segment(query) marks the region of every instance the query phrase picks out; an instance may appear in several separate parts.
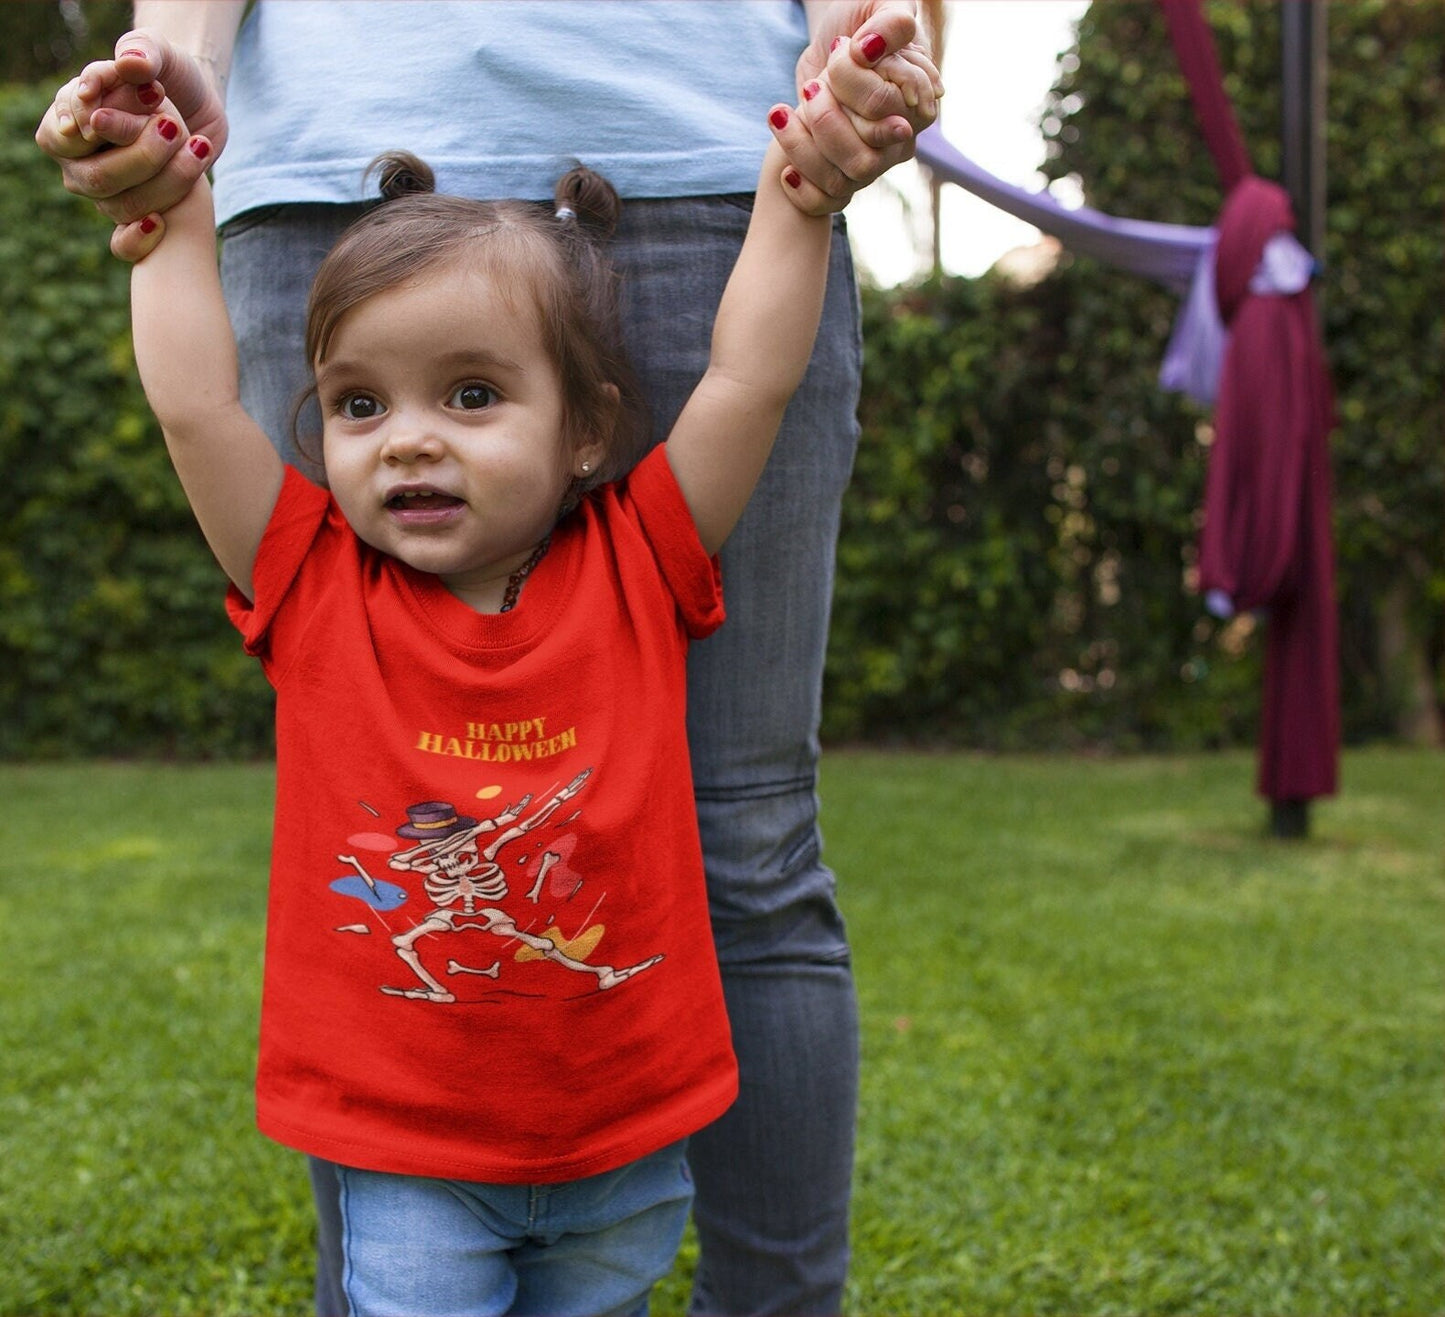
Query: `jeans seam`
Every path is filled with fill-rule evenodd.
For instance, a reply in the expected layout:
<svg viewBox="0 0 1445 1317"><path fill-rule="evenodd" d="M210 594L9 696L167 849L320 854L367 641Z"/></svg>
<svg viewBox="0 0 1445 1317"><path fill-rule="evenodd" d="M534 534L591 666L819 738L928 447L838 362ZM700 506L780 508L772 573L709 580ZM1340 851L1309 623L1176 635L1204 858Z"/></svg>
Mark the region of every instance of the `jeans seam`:
<svg viewBox="0 0 1445 1317"><path fill-rule="evenodd" d="M697 801L721 802L743 800L764 799L815 790L817 778L810 774L804 776L736 786L715 786L705 787L695 786L694 795Z"/></svg>

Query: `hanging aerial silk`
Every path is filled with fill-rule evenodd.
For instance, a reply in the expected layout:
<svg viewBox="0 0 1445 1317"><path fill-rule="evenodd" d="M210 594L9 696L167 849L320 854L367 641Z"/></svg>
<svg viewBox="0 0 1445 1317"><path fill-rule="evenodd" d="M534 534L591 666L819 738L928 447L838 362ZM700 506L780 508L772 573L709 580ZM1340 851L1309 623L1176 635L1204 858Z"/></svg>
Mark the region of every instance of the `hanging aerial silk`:
<svg viewBox="0 0 1445 1317"><path fill-rule="evenodd" d="M1285 190L1254 175L1226 93L1200 0L1160 0L1204 136L1227 194L1219 220L1214 262L1216 301L1228 335L1220 372L1200 547L1200 588L1229 598L1234 607L1268 612L1257 789L1277 804L1333 794L1337 786L1339 733L1338 648L1330 510L1329 435L1334 423L1332 392L1313 300L1308 285L1289 293L1267 290L1258 277L1267 248L1279 233L1293 233L1296 223Z"/></svg>
<svg viewBox="0 0 1445 1317"><path fill-rule="evenodd" d="M1339 736L1337 623L1334 600L1328 438L1333 422L1330 381L1309 286L1313 261L1294 238L1295 222L1284 190L1253 175L1198 0L1159 0L1208 145L1228 196L1217 226L1205 228L1122 219L1087 207L1067 208L1050 195L1005 184L964 156L934 128L919 136L917 158L934 173L1058 238L1073 250L1187 293L1161 371L1161 384L1216 406L1200 547L1200 586L1216 613L1262 609L1268 617L1257 789L1274 802L1304 801L1336 790Z"/></svg>

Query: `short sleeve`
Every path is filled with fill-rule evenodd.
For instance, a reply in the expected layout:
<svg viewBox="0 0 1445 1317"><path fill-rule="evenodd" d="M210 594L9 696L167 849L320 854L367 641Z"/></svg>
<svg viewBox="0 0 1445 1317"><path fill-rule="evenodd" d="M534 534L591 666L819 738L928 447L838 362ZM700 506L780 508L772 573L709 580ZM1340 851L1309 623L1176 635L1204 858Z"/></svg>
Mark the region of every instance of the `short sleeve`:
<svg viewBox="0 0 1445 1317"><path fill-rule="evenodd" d="M306 479L297 470L288 467L274 508L259 546L253 572L254 600L248 600L233 584L227 594L227 612L232 622L241 633L247 653L264 657L268 647L267 637L278 610L286 598L325 521L331 502L329 494Z"/></svg>
<svg viewBox="0 0 1445 1317"><path fill-rule="evenodd" d="M697 532L695 521L667 460L665 446L658 445L627 478L624 503L630 503L655 556L664 579L677 604L688 636L694 640L703 639L717 629L725 619L720 568L717 557L708 555Z"/></svg>

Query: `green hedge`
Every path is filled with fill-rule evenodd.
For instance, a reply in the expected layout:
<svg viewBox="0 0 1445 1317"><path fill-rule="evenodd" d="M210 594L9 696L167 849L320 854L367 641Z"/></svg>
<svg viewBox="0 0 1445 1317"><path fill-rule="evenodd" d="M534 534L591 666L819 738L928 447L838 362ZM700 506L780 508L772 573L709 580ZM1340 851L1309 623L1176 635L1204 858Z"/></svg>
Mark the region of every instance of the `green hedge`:
<svg viewBox="0 0 1445 1317"><path fill-rule="evenodd" d="M1197 747L1250 742L1256 721L1262 630L1249 619L1214 623L1188 589L1206 457L1207 415L1158 389L1155 377L1176 305L1162 290L1069 258L1046 281L1023 289L989 276L865 294L864 437L846 506L824 714L828 737L941 741L987 747ZM134 375L127 326L125 269L107 255L106 226L64 190L30 139L50 90L0 89L0 679L0 755L260 753L270 746L270 694L221 612L222 578L190 520ZM1330 6L1329 230L1322 300L1342 419L1334 443L1346 730L1355 739L1394 732L1427 672L1438 702L1445 641L1439 526L1445 478L1440 282L1445 175L1445 5L1394 0ZM1113 0L1090 9L1051 102L1052 174L1079 174L1091 202L1117 214L1208 224L1220 197L1153 3ZM1211 6L1230 87L1261 172L1277 172L1278 7L1273 0Z"/></svg>
<svg viewBox="0 0 1445 1317"><path fill-rule="evenodd" d="M925 739L992 747L1219 745L1249 739L1256 710L1257 646L1246 621L1226 628L1202 618L1197 598L1185 589L1205 465L1195 414L1155 385L1159 345L1169 328L1172 300L1146 287L1135 287L1124 315L1115 277L1081 262L1026 290L994 278L947 280L913 290L870 293L865 299L864 437L845 513L826 710L830 737Z"/></svg>
<svg viewBox="0 0 1445 1317"><path fill-rule="evenodd" d="M33 145L33 131L49 98L44 92L13 88L0 91L0 467L0 746L3 755L253 752L269 744L269 693L254 661L245 656L220 607L225 582L195 527L136 379L129 334L127 269L108 254L108 225L60 187L57 173Z"/></svg>

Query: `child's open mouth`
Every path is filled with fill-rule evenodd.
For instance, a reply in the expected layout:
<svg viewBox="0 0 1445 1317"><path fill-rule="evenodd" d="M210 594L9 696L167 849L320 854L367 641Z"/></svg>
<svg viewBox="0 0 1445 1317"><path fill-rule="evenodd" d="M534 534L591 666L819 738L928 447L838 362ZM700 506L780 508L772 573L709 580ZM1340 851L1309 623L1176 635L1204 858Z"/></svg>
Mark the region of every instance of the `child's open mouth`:
<svg viewBox="0 0 1445 1317"><path fill-rule="evenodd" d="M445 510L461 506L462 500L452 495L426 490L414 490L396 494L387 499L385 506L390 510L400 512Z"/></svg>
<svg viewBox="0 0 1445 1317"><path fill-rule="evenodd" d="M419 528L449 523L465 506L464 500L456 496L429 489L415 489L396 492L387 498L384 505L388 514L397 525Z"/></svg>

